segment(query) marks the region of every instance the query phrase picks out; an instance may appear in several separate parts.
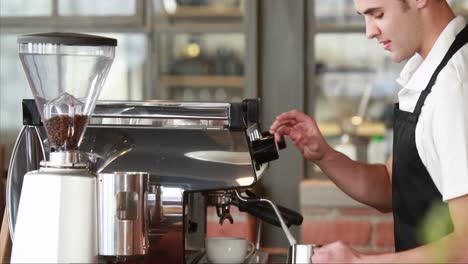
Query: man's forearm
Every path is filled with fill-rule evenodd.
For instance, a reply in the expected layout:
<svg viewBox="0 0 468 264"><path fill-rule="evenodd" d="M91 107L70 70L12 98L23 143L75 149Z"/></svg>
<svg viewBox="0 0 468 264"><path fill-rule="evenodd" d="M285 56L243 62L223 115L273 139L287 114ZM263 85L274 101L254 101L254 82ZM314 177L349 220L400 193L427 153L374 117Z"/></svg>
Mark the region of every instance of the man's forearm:
<svg viewBox="0 0 468 264"><path fill-rule="evenodd" d="M391 182L385 165L381 164L366 164L359 162L353 161L343 154L334 150L329 152L322 160L315 162L327 176L341 189L347 194L358 201L371 206L385 212L390 211L392 202L391 197Z"/></svg>

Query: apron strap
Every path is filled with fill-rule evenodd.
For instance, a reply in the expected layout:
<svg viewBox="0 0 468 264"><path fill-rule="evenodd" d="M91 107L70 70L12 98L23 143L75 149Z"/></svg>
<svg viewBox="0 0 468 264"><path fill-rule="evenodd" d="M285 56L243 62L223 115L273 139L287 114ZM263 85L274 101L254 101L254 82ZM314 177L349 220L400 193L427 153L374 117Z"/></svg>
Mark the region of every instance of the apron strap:
<svg viewBox="0 0 468 264"><path fill-rule="evenodd" d="M462 47L468 42L468 25L466 25L462 31L458 33L455 40L450 47L448 51L436 69L431 78L425 90L421 93L414 111L415 114L419 115L426 99L426 98L431 91L432 87L434 84L440 72L446 65L453 55Z"/></svg>

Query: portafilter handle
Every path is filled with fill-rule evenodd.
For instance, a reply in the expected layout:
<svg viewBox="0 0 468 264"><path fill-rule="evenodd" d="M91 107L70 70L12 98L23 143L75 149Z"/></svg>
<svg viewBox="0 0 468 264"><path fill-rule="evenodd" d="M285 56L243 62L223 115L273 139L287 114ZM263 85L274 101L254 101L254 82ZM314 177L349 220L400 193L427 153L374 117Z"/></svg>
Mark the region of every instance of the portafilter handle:
<svg viewBox="0 0 468 264"><path fill-rule="evenodd" d="M240 200L234 196L231 201L231 204L238 207L239 211L248 213L270 224L281 228L281 224L273 208L269 204L262 202L257 199L256 202L251 198L259 198L256 194L248 190L244 190L244 197L248 197L249 202L245 202ZM299 213L282 206L276 204L276 206L282 217L287 227L289 227L292 225L301 225L303 221L303 216Z"/></svg>
<svg viewBox="0 0 468 264"><path fill-rule="evenodd" d="M262 198L250 198L242 197L238 191L236 190L235 192L238 199L244 202L258 202L258 201L262 202L266 202L271 205L279 221L280 221L281 227L287 238L290 245L291 246L293 246L297 244L296 240L295 239L290 232L283 219L278 209L275 204L270 201L270 200Z"/></svg>

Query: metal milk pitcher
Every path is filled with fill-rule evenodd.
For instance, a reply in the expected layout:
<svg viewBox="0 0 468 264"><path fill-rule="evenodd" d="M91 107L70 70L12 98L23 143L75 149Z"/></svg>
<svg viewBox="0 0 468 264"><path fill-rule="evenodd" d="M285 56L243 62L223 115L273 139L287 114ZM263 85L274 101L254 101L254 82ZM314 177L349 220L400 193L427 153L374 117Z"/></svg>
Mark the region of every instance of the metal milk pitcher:
<svg viewBox="0 0 468 264"><path fill-rule="evenodd" d="M311 258L313 254L313 249L319 247L320 247L320 245L310 244L296 244L288 247L288 254L287 263L302 263L306 264L308 263L312 263Z"/></svg>

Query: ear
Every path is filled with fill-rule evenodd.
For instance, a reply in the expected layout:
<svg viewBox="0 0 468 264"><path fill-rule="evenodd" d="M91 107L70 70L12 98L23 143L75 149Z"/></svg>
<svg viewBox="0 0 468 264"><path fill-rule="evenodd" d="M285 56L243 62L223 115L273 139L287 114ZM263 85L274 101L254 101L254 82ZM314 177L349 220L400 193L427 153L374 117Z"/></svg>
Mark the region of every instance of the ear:
<svg viewBox="0 0 468 264"><path fill-rule="evenodd" d="M431 0L415 0L413 1L416 7L416 8L420 9L426 7Z"/></svg>

